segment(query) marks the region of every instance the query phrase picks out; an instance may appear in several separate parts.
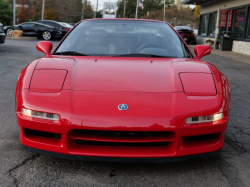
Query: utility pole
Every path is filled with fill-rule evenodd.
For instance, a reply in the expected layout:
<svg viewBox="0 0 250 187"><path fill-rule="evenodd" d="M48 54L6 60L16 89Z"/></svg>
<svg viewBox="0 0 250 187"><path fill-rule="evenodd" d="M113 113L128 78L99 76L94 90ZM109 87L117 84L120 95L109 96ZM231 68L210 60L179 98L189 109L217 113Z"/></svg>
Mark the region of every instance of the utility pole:
<svg viewBox="0 0 250 187"><path fill-rule="evenodd" d="M96 12L95 19L97 14L98 8L98 0L97 0L96 11Z"/></svg>
<svg viewBox="0 0 250 187"><path fill-rule="evenodd" d="M16 0L13 0L13 27L16 23Z"/></svg>
<svg viewBox="0 0 250 187"><path fill-rule="evenodd" d="M136 12L135 19L139 18L137 16L138 12L138 8L139 0L137 0Z"/></svg>
<svg viewBox="0 0 250 187"><path fill-rule="evenodd" d="M81 20L83 20L84 7L84 3L82 3L82 13ZM83 2L83 1L82 0L82 2Z"/></svg>
<svg viewBox="0 0 250 187"><path fill-rule="evenodd" d="M123 18L125 18L126 6L126 0L124 0L124 9Z"/></svg>
<svg viewBox="0 0 250 187"><path fill-rule="evenodd" d="M45 8L45 0L43 0L42 9L42 16L41 20L44 20L44 16Z"/></svg>
<svg viewBox="0 0 250 187"><path fill-rule="evenodd" d="M165 23L165 6L166 2L165 1L167 0L164 0L164 13L163 20Z"/></svg>
<svg viewBox="0 0 250 187"><path fill-rule="evenodd" d="M85 4L84 0L82 0L82 11L81 20L83 20L84 8L84 2Z"/></svg>

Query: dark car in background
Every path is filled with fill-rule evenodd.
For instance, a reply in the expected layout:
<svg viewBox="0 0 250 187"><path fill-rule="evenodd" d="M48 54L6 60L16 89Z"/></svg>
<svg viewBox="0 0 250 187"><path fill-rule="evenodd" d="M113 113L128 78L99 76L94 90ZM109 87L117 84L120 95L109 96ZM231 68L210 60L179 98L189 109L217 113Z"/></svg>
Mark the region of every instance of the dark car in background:
<svg viewBox="0 0 250 187"><path fill-rule="evenodd" d="M26 22L19 25L11 26L5 26L4 29L7 36L11 36L11 32L14 30L22 30L23 32L23 36L31 36L36 37L39 39L50 40L54 38L60 38L62 33L59 29L51 26L35 22Z"/></svg>
<svg viewBox="0 0 250 187"><path fill-rule="evenodd" d="M5 43L5 41L6 35L5 35L2 23L0 23L0 44Z"/></svg>
<svg viewBox="0 0 250 187"><path fill-rule="evenodd" d="M187 44L196 44L196 35L195 33L190 27L186 26L177 26L173 28L180 34Z"/></svg>
<svg viewBox="0 0 250 187"><path fill-rule="evenodd" d="M67 33L73 26L67 24L61 23L63 22L59 22L52 20L40 20L36 22L40 23L45 24L56 28L60 30L62 33L62 37L64 37Z"/></svg>

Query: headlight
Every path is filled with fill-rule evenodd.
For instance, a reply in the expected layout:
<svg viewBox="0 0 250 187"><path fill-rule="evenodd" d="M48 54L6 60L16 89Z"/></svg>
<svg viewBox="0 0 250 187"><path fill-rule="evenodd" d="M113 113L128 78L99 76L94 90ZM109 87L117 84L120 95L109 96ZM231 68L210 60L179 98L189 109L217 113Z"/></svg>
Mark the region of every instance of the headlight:
<svg viewBox="0 0 250 187"><path fill-rule="evenodd" d="M186 118L186 123L188 124L203 123L208 122L212 122L220 120L224 118L224 113L218 113L218 114L203 116L192 117Z"/></svg>
<svg viewBox="0 0 250 187"><path fill-rule="evenodd" d="M32 92L51 93L59 93L61 90L63 86L63 84L67 74L67 71L65 70L34 70L30 86L30 91Z"/></svg>
<svg viewBox="0 0 250 187"><path fill-rule="evenodd" d="M6 30L7 28L7 26L4 26L3 29Z"/></svg>
<svg viewBox="0 0 250 187"><path fill-rule="evenodd" d="M37 118L45 119L49 120L58 121L59 119L59 115L50 113L40 112L27 109L23 108L22 107L21 113L27 116Z"/></svg>
<svg viewBox="0 0 250 187"><path fill-rule="evenodd" d="M217 95L215 86L214 81L212 74L202 73L180 73L180 77L184 90L185 94L188 96L213 96Z"/></svg>

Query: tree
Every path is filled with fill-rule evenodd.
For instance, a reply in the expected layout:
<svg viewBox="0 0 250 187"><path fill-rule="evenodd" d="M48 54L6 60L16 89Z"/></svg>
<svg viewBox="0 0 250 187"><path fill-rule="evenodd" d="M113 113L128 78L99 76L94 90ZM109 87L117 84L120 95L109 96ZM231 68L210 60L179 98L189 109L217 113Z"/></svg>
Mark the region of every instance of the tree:
<svg viewBox="0 0 250 187"><path fill-rule="evenodd" d="M19 10L18 11L17 18L19 19L18 23L22 23L28 21L30 19L32 19L34 22L34 17L36 13L35 11L35 7L34 6L30 6L27 1L28 0L20 0L17 2L21 3L21 7L17 9Z"/></svg>
<svg viewBox="0 0 250 187"><path fill-rule="evenodd" d="M146 0L142 1L144 8L143 10L140 6L138 9L138 18L144 18L148 11L150 12L153 11L162 10L164 6L164 0ZM136 5L137 1L135 0L126 0L126 5L125 17L130 18L135 18L136 9ZM125 0L121 0L123 1L119 1L118 4L117 17L123 17L124 7L124 2ZM166 0L166 8L167 8L171 7L174 2L174 0Z"/></svg>
<svg viewBox="0 0 250 187"><path fill-rule="evenodd" d="M174 5L175 1L176 0L166 0L165 8L166 6L166 8L170 8Z"/></svg>
<svg viewBox="0 0 250 187"><path fill-rule="evenodd" d="M195 26L197 25L197 22L195 17L193 13L191 8L187 6L183 6L179 8L177 5L173 5L172 7L166 9L165 15L166 21L174 26L179 25L187 25L189 24ZM159 10L151 11L150 10L148 19L163 20L163 9ZM143 17L144 18L146 19L147 17L146 13Z"/></svg>
<svg viewBox="0 0 250 187"><path fill-rule="evenodd" d="M0 23L2 23L4 25L9 25L11 24L13 12L11 8L10 3L3 0L0 0Z"/></svg>
<svg viewBox="0 0 250 187"><path fill-rule="evenodd" d="M200 14L200 5L196 5L194 13L195 16L197 21L199 20Z"/></svg>
<svg viewBox="0 0 250 187"><path fill-rule="evenodd" d="M74 23L78 22L81 20L83 4L82 5L82 0L70 0L72 1L64 0L46 0L45 15L45 19L52 19L57 21ZM83 19L86 19L93 18L93 10L90 2L86 0L84 2L84 10ZM48 9L48 14L47 12ZM50 15L49 13L50 11Z"/></svg>

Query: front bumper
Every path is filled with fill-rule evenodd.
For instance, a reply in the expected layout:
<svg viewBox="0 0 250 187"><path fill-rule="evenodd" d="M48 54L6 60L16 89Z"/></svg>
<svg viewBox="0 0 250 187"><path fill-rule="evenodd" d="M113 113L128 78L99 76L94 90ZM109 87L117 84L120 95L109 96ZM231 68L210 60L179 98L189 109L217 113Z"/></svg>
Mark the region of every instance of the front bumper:
<svg viewBox="0 0 250 187"><path fill-rule="evenodd" d="M110 157L101 157L81 156L64 154L36 149L30 147L24 146L25 149L31 152L32 152L49 156L72 160L90 161L99 162L120 162L139 163L157 163L176 162L183 161L192 159L196 159L200 158L213 156L219 153L221 151L219 150L212 152L205 153L199 154L191 155L176 157L156 158L130 158Z"/></svg>
<svg viewBox="0 0 250 187"><path fill-rule="evenodd" d="M147 162L155 160L154 162L165 162L176 161L200 157L205 153L213 152L222 149L224 142L224 132L227 126L228 120L224 119L220 124L213 124L197 127L197 126L180 129L178 128L164 129L164 131L168 130L170 132L170 136L166 137L164 140L168 142L168 146L150 147L126 147L90 145L85 145L77 144L76 141L81 140L108 141L114 142L111 138L109 141L106 137L97 136L91 137L79 134L75 135L74 131L85 129L76 125L62 126L59 124L52 124L30 120L26 118L20 113L17 116L20 129L20 139L22 144L27 147L31 147L27 150L53 156L56 156L64 158L85 160L104 160L109 161L113 158L117 158L117 161L133 162L142 159L142 162ZM60 135L60 138L38 136L28 132L31 130L36 130L36 132L49 132L56 135ZM209 135L214 134L214 138L205 140L191 141L184 141L192 137L197 137L197 135ZM39 151L35 151L35 149L41 150ZM103 130L107 130L104 127ZM189 157L188 155L194 155Z"/></svg>
<svg viewBox="0 0 250 187"><path fill-rule="evenodd" d="M0 44L5 43L6 36L5 33L0 33Z"/></svg>
<svg viewBox="0 0 250 187"><path fill-rule="evenodd" d="M188 156L212 152L219 150L223 147L224 141L224 133L228 124L228 118L227 99L221 94L209 97L188 97L183 93L135 93L87 92L64 90L59 94L55 93L46 94L31 92L27 89L24 89L19 96L20 100L17 104L17 119L20 130L20 138L21 142L24 146L36 149L65 155L81 157L115 158L119 159L130 158L147 160L147 158L163 160L169 158ZM215 123L211 122L204 124L187 125L185 122L186 117L208 115L219 111L224 111L225 118ZM60 119L58 122L26 117L21 112L22 107L35 110L60 114ZM97 133L97 131L106 132L112 132L116 131L123 132L165 132L164 136L158 136L129 138L121 136L104 136ZM120 111L115 107L107 107L115 105L120 102L120 98L131 107L128 111ZM138 146L134 144L145 143L167 143L163 145ZM86 144L86 141L97 142L103 144ZM205 137L212 135L212 138L202 138L197 140L197 136ZM82 133L82 131L93 131L95 134ZM143 103L147 104L151 107L141 107ZM135 143L131 146L127 146L128 143ZM38 107L33 107L36 102ZM153 102L151 106L148 101ZM117 146L117 143L123 142Z"/></svg>

